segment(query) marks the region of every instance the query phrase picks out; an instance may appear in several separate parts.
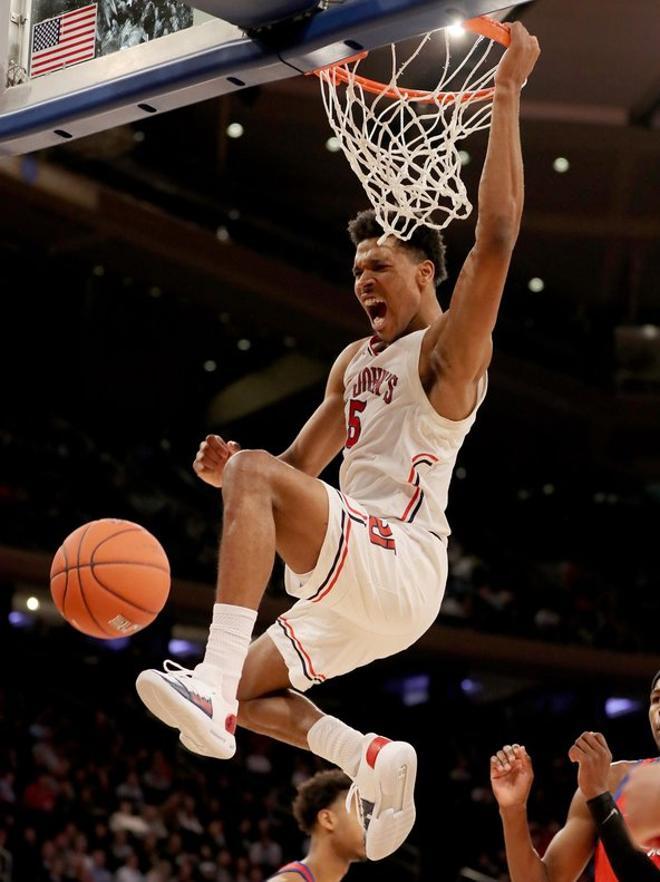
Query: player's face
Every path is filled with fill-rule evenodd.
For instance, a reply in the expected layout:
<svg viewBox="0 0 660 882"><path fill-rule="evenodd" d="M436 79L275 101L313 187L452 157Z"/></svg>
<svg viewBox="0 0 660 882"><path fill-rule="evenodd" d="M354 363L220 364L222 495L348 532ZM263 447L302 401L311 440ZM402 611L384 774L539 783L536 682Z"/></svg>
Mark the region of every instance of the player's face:
<svg viewBox="0 0 660 882"><path fill-rule="evenodd" d="M651 693L649 711L649 719L654 739L659 750L660 750L660 680Z"/></svg>
<svg viewBox="0 0 660 882"><path fill-rule="evenodd" d="M415 259L415 254L400 246L393 237L389 237L380 247L377 239L364 240L357 246L353 269L355 293L370 321L373 330L384 342L390 342L398 338L409 328L414 329L414 321L421 308L422 291L428 279L420 271L420 264Z"/></svg>
<svg viewBox="0 0 660 882"><path fill-rule="evenodd" d="M347 794L344 792L337 797L332 807L336 819L335 840L337 850L341 852L342 856L349 861L366 861L365 842L365 832L359 816L356 799L352 801L350 811L347 811L345 802Z"/></svg>

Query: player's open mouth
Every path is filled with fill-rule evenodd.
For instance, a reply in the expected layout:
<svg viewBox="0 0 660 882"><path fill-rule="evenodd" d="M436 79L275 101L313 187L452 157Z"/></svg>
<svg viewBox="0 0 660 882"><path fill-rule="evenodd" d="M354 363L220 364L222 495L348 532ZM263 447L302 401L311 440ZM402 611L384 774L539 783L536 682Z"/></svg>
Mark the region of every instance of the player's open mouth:
<svg viewBox="0 0 660 882"><path fill-rule="evenodd" d="M387 309L386 303L378 298L372 297L368 297L363 300L363 305L367 311L373 327L375 331L379 331L384 326Z"/></svg>

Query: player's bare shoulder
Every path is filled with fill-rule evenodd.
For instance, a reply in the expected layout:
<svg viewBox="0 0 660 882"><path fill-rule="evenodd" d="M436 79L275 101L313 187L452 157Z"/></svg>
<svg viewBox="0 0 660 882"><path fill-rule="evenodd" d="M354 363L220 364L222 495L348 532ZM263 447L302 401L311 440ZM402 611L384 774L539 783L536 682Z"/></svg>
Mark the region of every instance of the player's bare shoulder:
<svg viewBox="0 0 660 882"><path fill-rule="evenodd" d="M300 882L301 878L300 873L283 872L269 878L267 882Z"/></svg>
<svg viewBox="0 0 660 882"><path fill-rule="evenodd" d="M364 337L349 344L342 350L335 360L331 370L328 382L329 390L334 390L343 394L344 386L344 375L350 363L363 346L370 338Z"/></svg>
<svg viewBox="0 0 660 882"><path fill-rule="evenodd" d="M337 361L342 361L342 362L346 368L350 362L364 345L370 341L371 337L363 337L348 344L338 356Z"/></svg>
<svg viewBox="0 0 660 882"><path fill-rule="evenodd" d="M632 769L636 767L637 763L633 761L623 760L611 762L608 780L609 791L615 792L626 775L632 771Z"/></svg>
<svg viewBox="0 0 660 882"><path fill-rule="evenodd" d="M610 793L615 793L623 780L626 776L637 764L633 761L622 760L611 762L607 785ZM586 805L586 801L579 787L575 792L571 806L573 813L581 814L586 817L589 814Z"/></svg>

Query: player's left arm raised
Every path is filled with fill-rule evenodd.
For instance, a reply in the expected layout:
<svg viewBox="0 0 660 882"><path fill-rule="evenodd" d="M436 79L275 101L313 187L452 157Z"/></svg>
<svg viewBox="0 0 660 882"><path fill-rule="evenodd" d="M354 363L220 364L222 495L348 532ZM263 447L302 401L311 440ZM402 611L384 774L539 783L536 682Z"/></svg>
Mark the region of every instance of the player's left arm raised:
<svg viewBox="0 0 660 882"><path fill-rule="evenodd" d="M489 364L492 352L491 334L494 328L512 253L519 231L524 195L522 158L519 127L520 92L540 53L538 42L519 22L511 24L511 43L497 67L490 136L479 188L475 244L468 255L457 280L449 310L431 325L424 341L430 372L443 383L436 383L442 400L434 401L435 395L431 391L431 399L441 414L453 419L462 419L473 406L475 386Z"/></svg>

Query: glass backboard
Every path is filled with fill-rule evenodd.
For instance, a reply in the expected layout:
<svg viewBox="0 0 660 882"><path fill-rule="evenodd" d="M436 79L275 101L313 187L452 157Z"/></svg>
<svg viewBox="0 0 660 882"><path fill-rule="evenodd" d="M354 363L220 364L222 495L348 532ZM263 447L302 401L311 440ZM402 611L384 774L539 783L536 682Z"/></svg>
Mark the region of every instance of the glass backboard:
<svg viewBox="0 0 660 882"><path fill-rule="evenodd" d="M338 4L320 3L310 10L310 0L199 0L205 11L175 0L4 0L0 17L0 155L17 155L56 144L239 89L300 74L345 58L364 48L371 49L503 7L494 0L390 0L345 0ZM259 32L245 31L220 16L253 24L266 7L300 13L295 21Z"/></svg>

